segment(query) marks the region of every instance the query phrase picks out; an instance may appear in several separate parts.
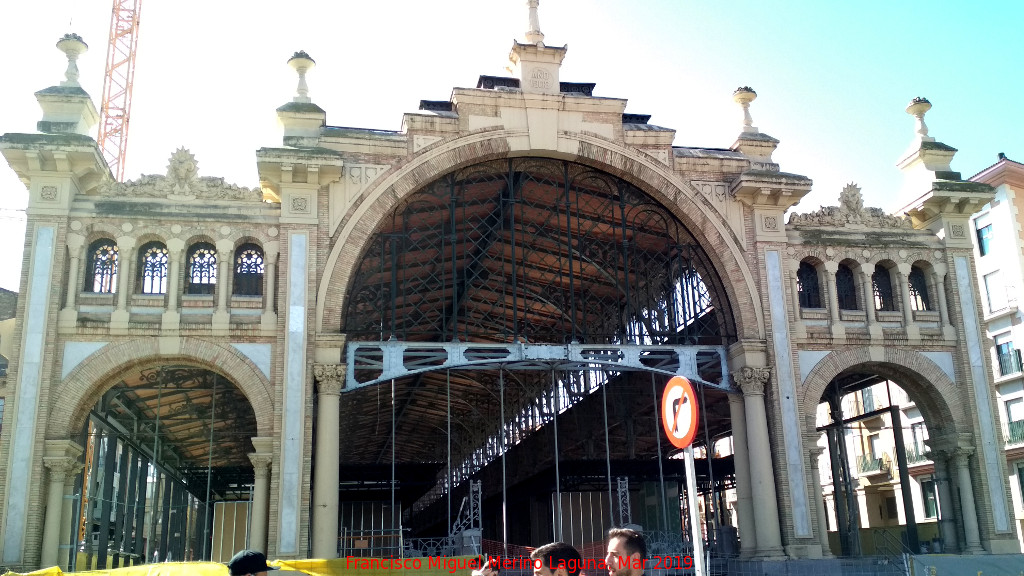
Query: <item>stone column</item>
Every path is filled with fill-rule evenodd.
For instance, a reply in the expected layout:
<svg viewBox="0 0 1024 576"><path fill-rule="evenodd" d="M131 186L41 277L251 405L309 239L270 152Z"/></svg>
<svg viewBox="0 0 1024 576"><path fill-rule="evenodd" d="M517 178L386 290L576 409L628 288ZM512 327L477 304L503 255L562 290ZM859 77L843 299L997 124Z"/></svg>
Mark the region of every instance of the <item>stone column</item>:
<svg viewBox="0 0 1024 576"><path fill-rule="evenodd" d="M963 554L975 554L983 552L980 539L980 532L974 497L973 485L968 465L970 456L974 451L970 448L958 448L953 451L952 457L957 471L958 484L960 489L961 509L964 527L965 541Z"/></svg>
<svg viewBox="0 0 1024 576"><path fill-rule="evenodd" d="M828 538L827 521L823 500L823 493L819 468L819 458L826 448L816 445L817 438L806 438L805 443L811 447L808 451L812 485L811 504L816 507L818 525L819 539L822 549L822 555L826 557L832 556Z"/></svg>
<svg viewBox="0 0 1024 576"><path fill-rule="evenodd" d="M345 381L346 365L315 364L313 368L318 388L318 408L315 453L315 475L313 487L313 532L312 557L329 559L337 557L339 508L339 463L338 458L340 415L340 393Z"/></svg>
<svg viewBox="0 0 1024 576"><path fill-rule="evenodd" d="M904 323L905 327L910 327L914 322L909 285L909 274L911 270L911 264L902 263L897 265L897 270L896 275L898 279L900 290L901 305L904 318Z"/></svg>
<svg viewBox="0 0 1024 576"><path fill-rule="evenodd" d="M740 554L743 559L753 556L756 552L756 533L752 495L749 455L747 444L747 430L744 411L744 397L734 394L728 395L733 437L733 445L737 500L736 506L739 523L738 528L740 532Z"/></svg>
<svg viewBox="0 0 1024 576"><path fill-rule="evenodd" d="M828 305L832 327L841 327L841 321L837 290L836 273L838 270L838 262L829 261L824 264L826 281L825 285L827 290Z"/></svg>
<svg viewBox="0 0 1024 576"><path fill-rule="evenodd" d="M938 491L940 514L939 526L945 552L952 553L959 549L958 534L955 522L954 503L950 486L952 481L946 455L944 451L932 450L932 456L935 468L935 480Z"/></svg>
<svg viewBox="0 0 1024 576"><path fill-rule="evenodd" d="M132 277L135 273L132 269L132 263L137 259L137 254L133 251L136 240L132 237L118 237L116 240L118 248L118 255L117 274L118 272L116 306L111 316L111 334L123 334L127 333L130 314L128 310L128 304L129 296L132 291Z"/></svg>
<svg viewBox="0 0 1024 576"><path fill-rule="evenodd" d="M68 280L66 288L67 295L64 308L60 312L58 316L58 325L63 328L73 328L77 323L77 296L82 289L80 275L85 247L85 238L77 234L67 233L66 241L69 258Z"/></svg>
<svg viewBox="0 0 1024 576"><path fill-rule="evenodd" d="M216 286L217 304L212 320L212 329L217 333L226 334L230 324L230 314L227 308L228 299L231 289L230 285L232 257L232 246L230 241L219 241L217 247L217 279Z"/></svg>
<svg viewBox="0 0 1024 576"><path fill-rule="evenodd" d="M180 323L179 305L181 288L180 284L181 276L181 265L184 258L184 241L174 238L167 242L168 257L167 300L167 307L163 315L161 329L166 330L178 330Z"/></svg>
<svg viewBox="0 0 1024 576"><path fill-rule="evenodd" d="M250 453L248 456L254 468L255 479L253 493L252 511L250 521L249 548L265 553L267 548L269 485L270 468L272 463L272 455L268 453Z"/></svg>
<svg viewBox="0 0 1024 576"><path fill-rule="evenodd" d="M45 467L49 470L49 482L44 520L44 529L40 565L45 568L57 565L59 548L61 537L61 521L62 517L65 482L68 475L72 473L80 466L76 458L65 456L47 456L43 458Z"/></svg>
<svg viewBox="0 0 1024 576"><path fill-rule="evenodd" d="M945 338L950 339L955 338L955 330L951 324L946 298L945 287L945 279L947 272L945 265L937 264L934 267L936 280L935 285L936 305L940 315L942 329Z"/></svg>
<svg viewBox="0 0 1024 576"><path fill-rule="evenodd" d="M755 531L757 548L756 555L763 558L783 558L776 487L766 415L764 391L770 376L770 368L762 367L744 367L732 374L735 382L743 389L748 442Z"/></svg>
<svg viewBox="0 0 1024 576"><path fill-rule="evenodd" d="M264 288L263 292L264 304L264 311L261 318L261 327L265 330L276 330L277 326L277 317L274 311L276 270L276 264L278 257L278 246L276 242L266 244L264 251Z"/></svg>

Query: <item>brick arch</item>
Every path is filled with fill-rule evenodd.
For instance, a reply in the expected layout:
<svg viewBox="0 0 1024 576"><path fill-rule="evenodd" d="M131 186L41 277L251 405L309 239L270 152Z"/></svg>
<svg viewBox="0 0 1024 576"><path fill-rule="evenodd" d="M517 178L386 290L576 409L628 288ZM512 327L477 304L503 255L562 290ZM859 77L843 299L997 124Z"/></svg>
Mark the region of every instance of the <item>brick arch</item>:
<svg viewBox="0 0 1024 576"><path fill-rule="evenodd" d="M70 437L80 428L90 410L100 398L126 371L158 363L183 363L208 369L226 377L246 395L256 415L258 436L272 436L274 426L273 394L270 382L250 360L232 347L200 339L184 337L180 339L180 349L174 354L162 354L157 338L143 338L124 341L106 346L93 353L65 377L56 389L61 401L53 403L48 422L48 437L58 439Z"/></svg>
<svg viewBox="0 0 1024 576"><path fill-rule="evenodd" d="M887 347L883 348L859 347L832 352L820 360L810 372L803 384L801 407L804 415L814 415L827 387L837 375L851 368L863 367L895 382L908 393L920 409L932 437L970 430L969 418L965 411L965 403L961 399L961 391L937 364L917 351Z"/></svg>
<svg viewBox="0 0 1024 576"><path fill-rule="evenodd" d="M725 221L702 195L668 168L644 153L600 138L583 135L559 134L558 150L513 150L511 143L529 138L526 131L488 130L472 133L431 147L394 165L374 182L348 211L341 222L319 283L316 305L316 327L318 332L336 332L341 324L342 311L354 270L380 221L405 199L423 186L457 169L499 158L531 156L572 161L597 169L630 182L663 206L682 222L704 248L724 286L725 293L731 304L738 339L765 339L764 314L756 283L740 246L740 241Z"/></svg>

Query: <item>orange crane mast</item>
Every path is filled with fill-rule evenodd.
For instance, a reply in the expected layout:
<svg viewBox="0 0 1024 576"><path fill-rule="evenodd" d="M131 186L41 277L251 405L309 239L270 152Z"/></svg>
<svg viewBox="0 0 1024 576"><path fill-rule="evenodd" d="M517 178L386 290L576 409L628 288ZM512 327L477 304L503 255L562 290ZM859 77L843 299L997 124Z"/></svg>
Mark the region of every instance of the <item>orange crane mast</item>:
<svg viewBox="0 0 1024 576"><path fill-rule="evenodd" d="M113 0L113 4L103 90L98 140L98 144L113 175L117 181L123 181L124 175L133 84L138 36L139 15L141 0Z"/></svg>

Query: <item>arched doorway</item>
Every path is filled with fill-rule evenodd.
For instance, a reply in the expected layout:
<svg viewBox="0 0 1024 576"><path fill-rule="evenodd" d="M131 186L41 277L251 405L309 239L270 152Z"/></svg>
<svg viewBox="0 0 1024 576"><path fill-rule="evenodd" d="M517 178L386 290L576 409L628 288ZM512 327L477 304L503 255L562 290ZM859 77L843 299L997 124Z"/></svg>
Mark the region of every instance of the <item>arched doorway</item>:
<svg viewBox="0 0 1024 576"><path fill-rule="evenodd" d="M709 445L729 431L725 347L736 340L735 319L723 284L706 251L677 217L629 182L580 164L555 159L517 158L482 163L452 172L422 187L381 221L354 269L341 320L348 347L349 385L341 396L341 554L362 548L390 555L406 534L449 538L465 524L462 513L482 503L483 537L507 547L562 538L586 549L612 525L642 521L650 531L679 531L680 462L670 460L660 437L656 405L665 374L684 373L704 384L706 426L701 443ZM705 479L710 494L721 487L725 464ZM650 506L620 506L631 497Z"/></svg>

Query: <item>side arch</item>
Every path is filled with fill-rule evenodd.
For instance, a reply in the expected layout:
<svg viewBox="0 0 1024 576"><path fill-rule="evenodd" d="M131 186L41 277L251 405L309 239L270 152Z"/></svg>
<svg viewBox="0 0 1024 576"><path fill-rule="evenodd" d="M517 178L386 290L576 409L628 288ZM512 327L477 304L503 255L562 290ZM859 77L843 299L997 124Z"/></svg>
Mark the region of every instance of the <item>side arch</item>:
<svg viewBox="0 0 1024 576"><path fill-rule="evenodd" d="M592 167L628 181L668 209L704 247L723 282L725 291L732 305L738 339L765 339L764 314L753 275L747 264L739 239L703 196L673 173L670 169L642 152L595 137L575 134L559 134L558 150L539 150L517 149L512 145L529 136L525 131L489 130L470 134L432 147L395 165L373 183L343 218L320 280L316 303L316 329L322 334L326 327L339 326L353 270L381 220L407 197L425 185L456 169L494 159L517 156L533 156L568 160Z"/></svg>
<svg viewBox="0 0 1024 576"><path fill-rule="evenodd" d="M205 368L225 376L241 390L250 403L256 416L258 436L264 437L273 435L274 425L273 394L270 382L252 361L230 346L199 339L183 337L175 353L163 353L157 338L148 338L125 341L106 346L93 353L67 375L53 393L60 395L60 402L55 402L49 416L48 437L58 439L70 437L79 427L92 407L124 372L152 361L167 362L181 362Z"/></svg>
<svg viewBox="0 0 1024 576"><path fill-rule="evenodd" d="M961 391L943 370L935 362L916 351L903 349L858 347L851 349L833 352L822 358L810 372L803 384L802 409L813 426L813 416L827 387L836 376L851 368L860 367L894 381L910 395L922 412L932 437L970 431L970 426L966 425L965 403L960 401Z"/></svg>

